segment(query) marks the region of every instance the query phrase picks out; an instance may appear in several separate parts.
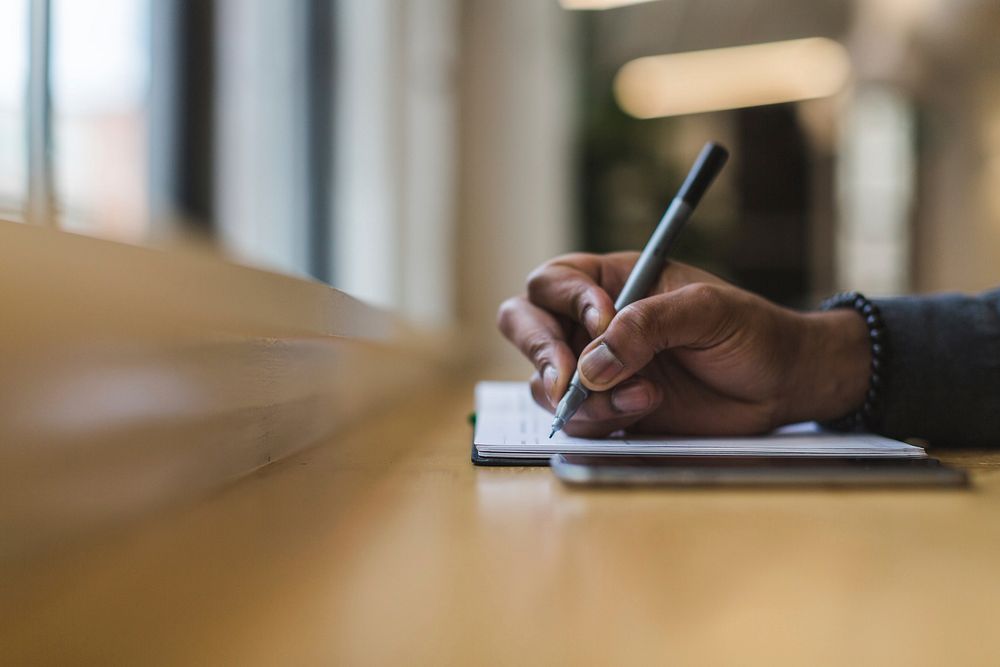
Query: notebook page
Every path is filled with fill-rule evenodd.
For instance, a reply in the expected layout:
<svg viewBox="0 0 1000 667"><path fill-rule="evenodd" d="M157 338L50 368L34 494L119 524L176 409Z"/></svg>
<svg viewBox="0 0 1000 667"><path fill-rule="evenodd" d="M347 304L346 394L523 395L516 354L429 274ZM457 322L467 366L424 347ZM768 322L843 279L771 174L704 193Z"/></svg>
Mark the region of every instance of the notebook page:
<svg viewBox="0 0 1000 667"><path fill-rule="evenodd" d="M794 425L764 436L752 437L718 437L706 438L624 435L603 439L574 438L561 432L549 439L552 415L534 403L527 384L516 382L480 382L476 388L476 404L477 416L474 442L483 456L534 457L557 453L728 455L761 456L876 456L925 457L924 449L872 434L845 434L822 431L814 424Z"/></svg>

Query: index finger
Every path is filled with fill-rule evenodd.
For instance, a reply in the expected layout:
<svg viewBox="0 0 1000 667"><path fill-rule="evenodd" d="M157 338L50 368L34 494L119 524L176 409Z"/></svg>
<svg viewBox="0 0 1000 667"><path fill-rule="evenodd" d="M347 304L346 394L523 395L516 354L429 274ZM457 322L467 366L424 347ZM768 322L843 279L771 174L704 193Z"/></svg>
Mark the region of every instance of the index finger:
<svg viewBox="0 0 1000 667"><path fill-rule="evenodd" d="M595 337L604 331L615 314L613 301L608 293L598 282L601 270L599 257L590 255L568 255L547 262L530 274L527 283L528 299L542 309L568 317L584 326L590 336Z"/></svg>
<svg viewBox="0 0 1000 667"><path fill-rule="evenodd" d="M498 326L503 335L515 345L532 363L539 372L551 401L555 404L563 394L575 369L577 360L570 348L561 325L553 315L528 302L524 297L515 297L503 302L498 313Z"/></svg>

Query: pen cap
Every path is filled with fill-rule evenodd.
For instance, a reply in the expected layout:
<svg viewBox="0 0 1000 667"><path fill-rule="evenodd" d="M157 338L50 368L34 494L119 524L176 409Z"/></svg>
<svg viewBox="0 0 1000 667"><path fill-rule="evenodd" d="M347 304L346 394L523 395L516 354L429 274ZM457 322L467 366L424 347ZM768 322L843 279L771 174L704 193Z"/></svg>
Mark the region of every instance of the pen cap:
<svg viewBox="0 0 1000 667"><path fill-rule="evenodd" d="M729 157L729 151L721 145L714 142L708 142L702 149L686 179L682 185L677 196L693 208L697 205L705 192L722 169Z"/></svg>

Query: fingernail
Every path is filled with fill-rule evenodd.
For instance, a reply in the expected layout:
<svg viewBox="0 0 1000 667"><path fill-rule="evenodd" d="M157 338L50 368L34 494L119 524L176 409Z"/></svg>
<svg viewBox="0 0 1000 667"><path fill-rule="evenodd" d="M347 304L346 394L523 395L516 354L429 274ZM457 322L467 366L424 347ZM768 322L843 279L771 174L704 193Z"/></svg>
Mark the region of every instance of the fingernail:
<svg viewBox="0 0 1000 667"><path fill-rule="evenodd" d="M559 399L555 394L555 388L558 378L558 373L554 367L550 365L544 369L542 377L543 379L543 384L546 394L551 402L555 405Z"/></svg>
<svg viewBox="0 0 1000 667"><path fill-rule="evenodd" d="M641 412L649 408L651 402L651 398L646 388L640 384L634 384L618 388L612 391L611 400L613 407L617 410L624 413L632 413Z"/></svg>
<svg viewBox="0 0 1000 667"><path fill-rule="evenodd" d="M624 368L623 364L603 342L581 358L579 368L580 372L593 384L606 384L615 378Z"/></svg>
<svg viewBox="0 0 1000 667"><path fill-rule="evenodd" d="M600 314L596 308L592 306L588 306L584 311L583 316L584 323L587 330L593 337L600 333L599 329L600 325Z"/></svg>

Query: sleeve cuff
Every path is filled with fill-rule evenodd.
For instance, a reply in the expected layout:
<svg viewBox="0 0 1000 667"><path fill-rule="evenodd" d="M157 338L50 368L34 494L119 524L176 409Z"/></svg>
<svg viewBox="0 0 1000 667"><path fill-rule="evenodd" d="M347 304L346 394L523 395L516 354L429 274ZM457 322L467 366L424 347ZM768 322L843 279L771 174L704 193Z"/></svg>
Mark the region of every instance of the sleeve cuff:
<svg viewBox="0 0 1000 667"><path fill-rule="evenodd" d="M954 294L873 300L880 309L888 336L881 406L872 425L876 431L897 439L916 437L929 440L935 445L955 445L1000 446L1000 290L975 297Z"/></svg>

